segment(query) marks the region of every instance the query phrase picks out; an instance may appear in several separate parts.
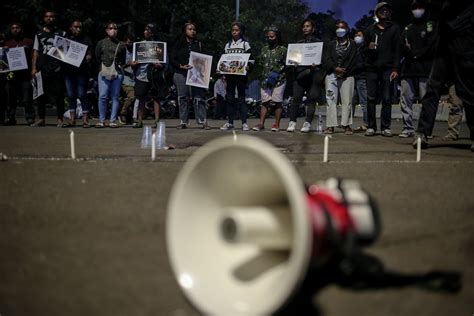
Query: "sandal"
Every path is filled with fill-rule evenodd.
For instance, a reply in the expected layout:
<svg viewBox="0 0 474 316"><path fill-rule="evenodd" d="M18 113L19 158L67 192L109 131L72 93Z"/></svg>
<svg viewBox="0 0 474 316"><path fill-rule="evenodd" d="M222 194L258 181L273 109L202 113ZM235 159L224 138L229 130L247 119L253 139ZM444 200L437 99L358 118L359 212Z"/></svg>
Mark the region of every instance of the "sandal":
<svg viewBox="0 0 474 316"><path fill-rule="evenodd" d="M104 128L105 126L104 122L99 122L95 124L95 128Z"/></svg>
<svg viewBox="0 0 474 316"><path fill-rule="evenodd" d="M344 126L344 134L347 135L353 135L354 132L353 131L351 127L350 126L346 126L345 128Z"/></svg>
<svg viewBox="0 0 474 316"><path fill-rule="evenodd" d="M85 128L89 128L92 126L88 123L90 122L83 122L82 127Z"/></svg>
<svg viewBox="0 0 474 316"><path fill-rule="evenodd" d="M332 134L334 133L334 129L333 127L329 127L324 130L324 134Z"/></svg>

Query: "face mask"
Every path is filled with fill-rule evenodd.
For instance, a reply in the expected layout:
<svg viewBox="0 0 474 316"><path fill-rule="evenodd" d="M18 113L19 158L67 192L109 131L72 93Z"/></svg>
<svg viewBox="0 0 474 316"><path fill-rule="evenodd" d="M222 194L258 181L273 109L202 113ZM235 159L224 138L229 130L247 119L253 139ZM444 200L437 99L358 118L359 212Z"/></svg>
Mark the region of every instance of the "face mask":
<svg viewBox="0 0 474 316"><path fill-rule="evenodd" d="M364 38L360 36L356 36L354 39L355 43L360 45L361 44L364 42Z"/></svg>
<svg viewBox="0 0 474 316"><path fill-rule="evenodd" d="M341 38L345 36L347 33L347 31L346 30L342 28L338 28L336 31L336 33L337 37Z"/></svg>
<svg viewBox="0 0 474 316"><path fill-rule="evenodd" d="M414 9L416 10L412 10L412 13L415 18L420 18L424 15L425 11L424 9Z"/></svg>
<svg viewBox="0 0 474 316"><path fill-rule="evenodd" d="M117 30L113 30L112 28L112 30L108 29L106 32L109 37L116 37L117 35Z"/></svg>
<svg viewBox="0 0 474 316"><path fill-rule="evenodd" d="M278 40L274 39L267 38L267 42L269 45L273 45L277 43L277 41Z"/></svg>

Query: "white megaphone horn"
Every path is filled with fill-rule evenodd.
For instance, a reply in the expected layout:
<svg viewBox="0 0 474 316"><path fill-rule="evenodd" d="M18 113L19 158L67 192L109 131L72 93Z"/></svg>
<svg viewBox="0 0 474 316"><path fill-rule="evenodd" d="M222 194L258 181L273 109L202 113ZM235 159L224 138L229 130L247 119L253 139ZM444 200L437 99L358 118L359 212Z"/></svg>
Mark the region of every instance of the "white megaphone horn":
<svg viewBox="0 0 474 316"><path fill-rule="evenodd" d="M320 185L312 185L307 189L291 163L268 143L256 137L238 136L237 138L225 137L210 142L195 152L186 163L177 178L171 192L166 222L166 238L168 255L177 281L188 300L202 313L208 315L271 315L285 306L296 292L304 279L310 267L322 263L330 257L334 247L349 247L372 242L379 235L380 225L376 210L367 193L362 190L357 182L331 179Z"/></svg>

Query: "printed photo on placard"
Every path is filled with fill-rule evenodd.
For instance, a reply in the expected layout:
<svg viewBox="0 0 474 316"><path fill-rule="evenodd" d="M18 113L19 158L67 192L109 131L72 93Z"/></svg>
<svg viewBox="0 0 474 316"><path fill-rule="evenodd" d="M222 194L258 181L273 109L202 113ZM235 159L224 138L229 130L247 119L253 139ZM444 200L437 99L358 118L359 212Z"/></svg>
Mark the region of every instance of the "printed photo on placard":
<svg viewBox="0 0 474 316"><path fill-rule="evenodd" d="M235 54L225 54L221 55L220 59L217 66L217 71L222 74L245 75L247 75L247 67L249 60L250 54L233 53Z"/></svg>
<svg viewBox="0 0 474 316"><path fill-rule="evenodd" d="M286 65L295 65L308 66L313 64L317 65L321 64L321 60L323 47L323 42L318 42L316 43L307 43L289 44L287 52Z"/></svg>
<svg viewBox="0 0 474 316"><path fill-rule="evenodd" d="M133 43L133 61L137 61L139 63L167 63L167 42L149 41L143 41L141 42L137 42Z"/></svg>
<svg viewBox="0 0 474 316"><path fill-rule="evenodd" d="M209 85L212 62L212 56L199 53L195 52L191 52L190 55L189 64L193 67L187 71L186 85L189 85L208 89Z"/></svg>

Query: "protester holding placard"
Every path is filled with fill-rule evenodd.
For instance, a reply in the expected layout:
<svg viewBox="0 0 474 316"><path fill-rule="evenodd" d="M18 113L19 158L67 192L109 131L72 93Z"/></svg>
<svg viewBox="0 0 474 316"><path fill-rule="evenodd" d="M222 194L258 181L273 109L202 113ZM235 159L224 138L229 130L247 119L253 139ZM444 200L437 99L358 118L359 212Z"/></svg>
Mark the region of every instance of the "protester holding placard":
<svg viewBox="0 0 474 316"><path fill-rule="evenodd" d="M32 78L35 78L37 73L41 72L43 83L44 94L40 96L36 99L38 111L39 120L35 122L32 126L45 126L46 106L49 100L53 101L56 107L58 127L62 127L63 123L64 107L64 94L65 88L61 62L48 54L49 50L54 46L54 42L55 36L65 36L65 32L56 27L56 13L50 10L46 10L43 17L44 26L35 36L32 59L32 68L31 72Z"/></svg>
<svg viewBox="0 0 474 316"><path fill-rule="evenodd" d="M16 125L16 110L17 106L24 107L26 121L28 125L33 124L35 116L35 111L32 104L32 87L30 81L31 73L31 57L33 46L33 40L24 36L21 23L17 22L12 22L9 27L10 33L10 38L5 42L5 46L9 48L23 47L26 58L29 66L28 69L11 72L8 76L7 87L8 94L7 117L6 125Z"/></svg>
<svg viewBox="0 0 474 316"><path fill-rule="evenodd" d="M296 66L295 71L295 79L293 83L293 98L290 109L290 121L286 132L294 132L296 128L296 122L299 108L302 103L303 97L306 92L306 101L307 111L306 120L301 129L301 132L306 133L310 131L312 121L314 116L316 103L317 103L320 97L323 83L324 73L320 66L315 64L308 66ZM310 19L305 19L301 25L301 30L304 38L297 43L310 43L321 42L321 40L314 35L316 28L314 21Z"/></svg>
<svg viewBox="0 0 474 316"><path fill-rule="evenodd" d="M75 125L76 111L78 103L76 99L80 99L82 110L82 118L83 122L82 127L86 128L90 127L88 116L90 107L86 93L91 69L92 59L92 43L90 39L82 33L82 22L79 20L74 20L70 26L70 34L69 39L87 46L88 48L79 68L69 64L64 64L64 74L67 93L69 104L69 122L63 125L63 127L71 127Z"/></svg>
<svg viewBox="0 0 474 316"><path fill-rule="evenodd" d="M133 128L139 128L143 127L143 119L146 101L147 103L150 97L153 100L154 104L155 126L157 126L160 114L159 92L162 87L160 87L160 81L162 78L165 65L161 63L139 63L136 61L133 62L135 82L134 89L135 96L138 100L138 116L137 121L133 123ZM144 32L144 41L157 41L158 30L155 24L150 23L146 25Z"/></svg>
<svg viewBox="0 0 474 316"><path fill-rule="evenodd" d="M247 123L247 106L245 100L245 92L247 80L247 75L240 75L226 74L227 85L226 89L227 101L228 111L227 109L228 121L221 128L221 130L232 130L234 127L234 119L237 108L240 110L240 115L242 122L242 131L248 131L249 127ZM246 40L244 26L239 22L233 22L231 26L231 40L224 46L224 53L227 54L231 53L236 54L251 54L251 48L250 43ZM237 87L238 97L235 97L235 90Z"/></svg>
<svg viewBox="0 0 474 316"><path fill-rule="evenodd" d="M118 31L117 24L113 22L108 22L105 29L107 36L98 42L95 51L96 58L97 62L100 66L100 70L98 76L99 98L98 104L99 112L99 121L94 127L101 128L105 127L107 104L108 96L112 101L112 106L110 118L109 127L114 128L120 127L117 123L117 115L120 107L119 98L122 80L123 80L123 71L121 66L125 64L126 50L125 45L117 39Z"/></svg>
<svg viewBox="0 0 474 316"><path fill-rule="evenodd" d="M178 92L178 96L180 123L177 127L179 129L184 129L188 127L189 103L193 102L195 118L197 123L201 125L205 130L210 128L207 121L207 113L206 104L204 99L205 95L205 89L199 87L186 85L187 72L194 67L189 64L191 52L203 53L203 43L196 39L196 24L189 22L184 25L183 34L174 45L171 56L171 63L175 70L173 78L175 84Z"/></svg>

